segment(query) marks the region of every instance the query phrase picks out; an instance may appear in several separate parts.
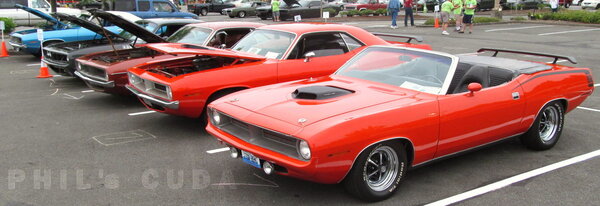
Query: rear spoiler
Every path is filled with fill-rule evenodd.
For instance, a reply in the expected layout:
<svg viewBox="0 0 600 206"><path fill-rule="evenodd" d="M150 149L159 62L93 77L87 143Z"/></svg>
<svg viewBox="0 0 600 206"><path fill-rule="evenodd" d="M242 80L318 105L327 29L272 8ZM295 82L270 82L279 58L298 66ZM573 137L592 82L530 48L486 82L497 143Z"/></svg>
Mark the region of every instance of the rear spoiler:
<svg viewBox="0 0 600 206"><path fill-rule="evenodd" d="M554 60L551 64L556 64L558 60L558 59L562 59L567 60L574 64L578 64L575 58L570 56L557 55L553 54L542 53L526 51L512 50L506 49L486 48L482 48L477 51L478 53L488 51L493 51L494 53L491 57L496 57L499 52L522 54L530 55L547 57L554 58Z"/></svg>
<svg viewBox="0 0 600 206"><path fill-rule="evenodd" d="M401 38L405 38L409 39L405 42L408 43L410 43L413 39L419 42L422 42L423 40L423 38L419 36L406 35L398 34L382 33L376 32L372 32L373 35L377 36L394 37Z"/></svg>

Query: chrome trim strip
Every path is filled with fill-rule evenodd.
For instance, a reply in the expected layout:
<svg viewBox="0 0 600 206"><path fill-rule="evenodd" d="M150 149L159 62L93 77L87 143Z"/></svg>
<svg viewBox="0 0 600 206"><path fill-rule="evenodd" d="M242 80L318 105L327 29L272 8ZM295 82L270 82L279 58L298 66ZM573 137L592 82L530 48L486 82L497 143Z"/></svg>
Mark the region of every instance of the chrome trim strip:
<svg viewBox="0 0 600 206"><path fill-rule="evenodd" d="M100 86L107 88L111 88L115 87L115 85L114 81L101 81L90 78L86 76L78 71L75 71L74 74L80 78L88 83Z"/></svg>
<svg viewBox="0 0 600 206"><path fill-rule="evenodd" d="M391 140L399 139L403 139L408 140L413 148L414 148L414 146L413 142L409 139L405 137L391 137L393 138L389 138L378 141L370 144L361 150L356 156L352 162L350 169L349 169L340 181L337 182L340 183L346 178L346 177L352 169L357 159L363 152L365 150L373 145L383 142ZM409 160L409 161L413 161L414 159L414 150L413 153L413 160Z"/></svg>
<svg viewBox="0 0 600 206"><path fill-rule="evenodd" d="M17 48L26 48L26 45L24 44L20 44L14 43L9 41L8 43L12 46L10 47Z"/></svg>
<svg viewBox="0 0 600 206"><path fill-rule="evenodd" d="M166 108L177 110L179 107L179 101L166 101L158 99L142 93L136 89L128 85L125 86L125 87L134 94L140 98L147 100L153 103Z"/></svg>
<svg viewBox="0 0 600 206"><path fill-rule="evenodd" d="M60 67L68 67L69 65L68 61L67 63L61 63L57 61L53 61L46 58L43 58L42 61L47 64L50 65Z"/></svg>
<svg viewBox="0 0 600 206"><path fill-rule="evenodd" d="M506 137L490 142L473 147L462 150L449 154L431 159L418 164L411 166L413 167L417 167L440 159L447 158L469 152L470 151L482 148L483 147L487 146L515 137L519 136L525 133L526 132L521 132L523 133L518 133L514 135Z"/></svg>

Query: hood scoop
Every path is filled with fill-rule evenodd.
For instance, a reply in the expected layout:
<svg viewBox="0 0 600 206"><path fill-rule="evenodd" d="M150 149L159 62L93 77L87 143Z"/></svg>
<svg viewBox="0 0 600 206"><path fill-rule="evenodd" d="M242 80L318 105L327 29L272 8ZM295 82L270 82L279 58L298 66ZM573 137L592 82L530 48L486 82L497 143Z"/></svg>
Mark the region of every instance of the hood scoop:
<svg viewBox="0 0 600 206"><path fill-rule="evenodd" d="M349 94L354 93L354 91L349 90L331 86L307 86L309 87L304 87L296 89L292 94L293 99L319 100L324 100L342 96Z"/></svg>

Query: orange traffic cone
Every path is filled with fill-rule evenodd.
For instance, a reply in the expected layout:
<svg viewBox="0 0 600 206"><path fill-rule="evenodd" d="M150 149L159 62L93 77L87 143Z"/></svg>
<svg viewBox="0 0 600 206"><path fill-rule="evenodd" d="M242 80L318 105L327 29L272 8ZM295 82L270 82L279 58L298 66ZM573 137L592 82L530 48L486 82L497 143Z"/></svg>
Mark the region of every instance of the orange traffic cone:
<svg viewBox="0 0 600 206"><path fill-rule="evenodd" d="M54 76L50 75L47 67L43 60L43 55L41 58L42 62L41 60L40 74L36 77L39 78L49 78Z"/></svg>
<svg viewBox="0 0 600 206"><path fill-rule="evenodd" d="M1 57L9 57L9 56L5 42L6 41L2 41L1 44L0 58Z"/></svg>
<svg viewBox="0 0 600 206"><path fill-rule="evenodd" d="M439 28L440 26L439 25L439 21L437 17L436 17L434 21L434 28Z"/></svg>

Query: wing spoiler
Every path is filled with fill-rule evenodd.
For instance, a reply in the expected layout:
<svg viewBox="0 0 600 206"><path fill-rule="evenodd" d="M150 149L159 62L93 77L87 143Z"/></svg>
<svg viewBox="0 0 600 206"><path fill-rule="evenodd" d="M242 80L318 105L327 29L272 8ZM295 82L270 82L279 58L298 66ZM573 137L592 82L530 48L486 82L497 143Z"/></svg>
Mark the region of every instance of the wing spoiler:
<svg viewBox="0 0 600 206"><path fill-rule="evenodd" d="M413 39L417 41L418 42L422 42L423 40L423 38L419 36L406 35L398 34L383 33L377 32L372 32L373 35L377 36L394 37L401 38L405 38L409 39L405 42L408 43L410 43Z"/></svg>
<svg viewBox="0 0 600 206"><path fill-rule="evenodd" d="M558 59L562 59L567 60L574 64L577 64L577 60L574 57L561 55L543 53L515 50L506 49L488 48L482 48L477 51L478 53L488 51L490 51L494 52L493 57L496 57L498 53L502 52L509 53L523 54L530 55L547 57L554 58L554 60L551 64L556 64L558 60Z"/></svg>

